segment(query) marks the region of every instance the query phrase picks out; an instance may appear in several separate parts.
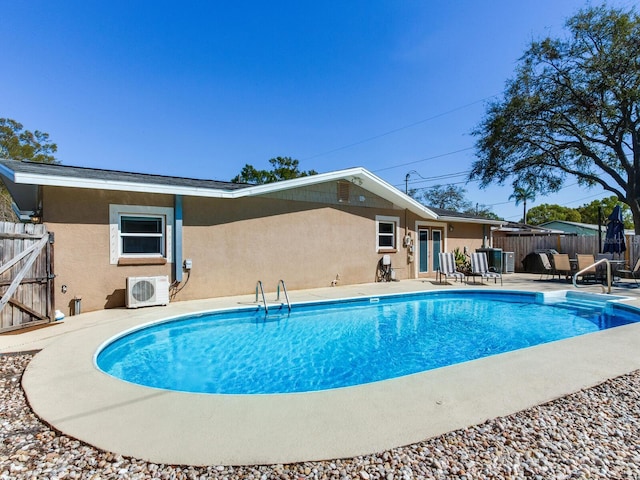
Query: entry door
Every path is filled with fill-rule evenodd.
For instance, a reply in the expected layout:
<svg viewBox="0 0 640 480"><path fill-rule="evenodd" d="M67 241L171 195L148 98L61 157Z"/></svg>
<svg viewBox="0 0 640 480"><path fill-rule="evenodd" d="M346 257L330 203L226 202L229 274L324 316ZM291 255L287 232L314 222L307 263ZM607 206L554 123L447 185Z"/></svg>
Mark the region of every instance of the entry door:
<svg viewBox="0 0 640 480"><path fill-rule="evenodd" d="M442 253L442 244L443 246L442 238L443 232L439 229L432 229L432 239L433 261L433 272L438 271L440 267L439 262L439 253Z"/></svg>
<svg viewBox="0 0 640 480"><path fill-rule="evenodd" d="M439 267L439 255L443 250L443 230L436 228L418 227L418 274L438 271Z"/></svg>
<svg viewBox="0 0 640 480"><path fill-rule="evenodd" d="M418 239L419 269L419 273L424 273L429 272L429 230L425 228L418 228Z"/></svg>

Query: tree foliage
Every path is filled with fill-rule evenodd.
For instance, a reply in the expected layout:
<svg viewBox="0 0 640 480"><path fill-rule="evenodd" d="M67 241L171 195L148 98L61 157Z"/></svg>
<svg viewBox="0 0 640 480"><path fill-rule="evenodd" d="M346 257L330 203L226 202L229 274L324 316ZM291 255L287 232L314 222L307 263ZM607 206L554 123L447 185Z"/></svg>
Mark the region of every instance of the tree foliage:
<svg viewBox="0 0 640 480"><path fill-rule="evenodd" d="M290 157L277 157L269 160L272 170L259 170L250 164L246 164L238 175L231 180L234 183L240 183L263 184L269 183L317 174L315 170L303 171L299 170L299 161Z"/></svg>
<svg viewBox="0 0 640 480"><path fill-rule="evenodd" d="M615 196L611 196L606 198L595 200L587 204L575 208L571 208L554 204L542 204L530 209L528 213L528 223L532 225L538 225L547 222L558 220L576 222L597 225L599 220L598 216L600 211L602 224L606 224L607 218L611 213L616 205L621 204ZM621 207L623 219L626 228L633 228L633 219L628 205L622 204Z"/></svg>
<svg viewBox="0 0 640 480"><path fill-rule="evenodd" d="M600 209L602 215L601 219L604 224L606 220L613 210L615 206L619 204L618 200L614 195L603 199L596 200L575 209L581 214L581 223L598 224L598 212ZM621 206L623 220L625 227L630 229L633 228L633 218L629 206L623 203Z"/></svg>
<svg viewBox="0 0 640 480"><path fill-rule="evenodd" d="M502 218L493 212L490 206L482 204L477 203L474 207L469 208L461 212L469 215L481 217L494 220L503 220Z"/></svg>
<svg viewBox="0 0 640 480"><path fill-rule="evenodd" d="M531 225L538 225L555 220L559 220L575 222L583 222L580 212L576 209L571 208L554 204L542 204L531 208L528 212L527 223Z"/></svg>
<svg viewBox="0 0 640 480"><path fill-rule="evenodd" d="M476 203L475 206L466 197L466 189L452 184L446 185L436 185L423 189L409 189L407 194L428 207L435 207L454 211L472 216L478 216L490 219L498 220L502 219L492 211L491 207L483 204Z"/></svg>
<svg viewBox="0 0 640 480"><path fill-rule="evenodd" d="M49 134L38 130L32 132L24 129L23 125L14 120L6 118L0 118L0 158L11 159L20 161L25 160L43 163L57 163L56 159L54 155L57 150L57 145L49 141Z"/></svg>
<svg viewBox="0 0 640 480"><path fill-rule="evenodd" d="M634 10L613 9L605 5L581 10L565 23L570 35L564 38L533 41L522 57L513 78L507 82L504 97L490 104L484 118L474 132L478 158L473 164L470 179L479 181L484 188L495 182L502 184L510 178L514 187L530 188L541 194L557 191L568 177L576 178L580 186L597 186L611 193L629 206L633 216L636 232L640 234L640 40L640 18Z"/></svg>
<svg viewBox="0 0 640 480"><path fill-rule="evenodd" d="M38 130L33 131L25 130L22 124L14 120L6 118L0 118L0 158L7 159L17 160L21 161L25 160L42 163L59 163L54 155L57 150L57 145L49 140L49 134ZM12 201L11 197L5 187L0 182L0 221L8 221L15 222L17 219L11 207Z"/></svg>
<svg viewBox="0 0 640 480"><path fill-rule="evenodd" d="M417 198L426 205L433 207L461 212L472 208L472 203L465 198L466 192L464 188L449 184L450 185L435 185L424 190L422 194L422 198Z"/></svg>
<svg viewBox="0 0 640 480"><path fill-rule="evenodd" d="M528 223L527 214L527 200L535 200L535 190L530 186L526 187L520 186L514 186L514 193L508 199L515 199L515 205L523 204L523 218L522 222L526 224Z"/></svg>

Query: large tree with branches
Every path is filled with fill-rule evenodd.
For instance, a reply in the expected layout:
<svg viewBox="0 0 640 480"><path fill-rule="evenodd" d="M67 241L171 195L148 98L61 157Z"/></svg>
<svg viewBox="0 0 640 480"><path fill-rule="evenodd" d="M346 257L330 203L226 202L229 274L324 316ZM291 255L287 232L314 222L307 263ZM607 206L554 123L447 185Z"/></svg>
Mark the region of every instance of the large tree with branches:
<svg viewBox="0 0 640 480"><path fill-rule="evenodd" d="M58 163L54 155L57 150L57 145L49 140L49 134L38 130L33 131L25 130L22 124L14 120L7 118L0 118L0 158L23 161L24 160L43 163ZM17 219L11 207L12 199L1 180L0 183L0 221L16 221Z"/></svg>
<svg viewBox="0 0 640 480"><path fill-rule="evenodd" d="M469 179L478 180L483 188L493 183L503 184L510 179L514 188L528 189L543 194L559 190L567 178L575 178L580 185L601 188L614 194L620 201L630 206L633 217L636 233L640 234L640 18L635 11L602 6L581 10L566 23L569 35L565 38L534 41L521 58L513 78L508 81L503 97L489 105L485 116L474 132L478 159L473 164Z"/></svg>

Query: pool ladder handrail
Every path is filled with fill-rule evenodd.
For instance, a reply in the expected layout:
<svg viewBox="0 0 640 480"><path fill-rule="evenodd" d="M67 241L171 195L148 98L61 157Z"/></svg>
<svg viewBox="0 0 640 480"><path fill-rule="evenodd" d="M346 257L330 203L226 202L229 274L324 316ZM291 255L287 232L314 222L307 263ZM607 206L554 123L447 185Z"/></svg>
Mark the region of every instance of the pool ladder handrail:
<svg viewBox="0 0 640 480"><path fill-rule="evenodd" d="M284 293L287 305L289 312L291 311L291 306L288 295L286 287L284 280L280 279L278 284L276 301L280 301L280 285L282 285L282 289Z"/></svg>
<svg viewBox="0 0 640 480"><path fill-rule="evenodd" d="M268 307L265 296L262 281L258 279L256 286L256 296L255 301L258 302L258 294L260 290L260 292L262 296L262 299L265 310L265 314L268 313Z"/></svg>
<svg viewBox="0 0 640 480"><path fill-rule="evenodd" d="M612 282L611 271L611 265L609 259L603 258L588 266L579 271L573 275L573 285L576 289L581 287L577 284L577 278L582 274L603 263L606 263L606 273L607 286L606 290L604 285L600 285L602 289L603 293L611 293L611 286Z"/></svg>

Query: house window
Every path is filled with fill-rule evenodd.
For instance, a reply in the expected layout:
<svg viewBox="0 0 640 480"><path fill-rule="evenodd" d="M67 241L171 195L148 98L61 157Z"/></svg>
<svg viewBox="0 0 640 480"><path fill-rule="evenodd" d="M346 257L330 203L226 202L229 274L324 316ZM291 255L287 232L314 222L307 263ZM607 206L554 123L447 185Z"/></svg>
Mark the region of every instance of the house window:
<svg viewBox="0 0 640 480"><path fill-rule="evenodd" d="M173 209L168 207L156 207L129 205L110 205L110 264L126 263L128 261L140 261L145 259L166 262L171 262L172 242L172 232L174 220Z"/></svg>
<svg viewBox="0 0 640 480"><path fill-rule="evenodd" d="M164 216L142 216L120 215L120 229L121 251L122 255L131 255L164 256Z"/></svg>
<svg viewBox="0 0 640 480"><path fill-rule="evenodd" d="M384 251L395 250L397 247L397 233L399 222L399 217L376 216L376 224L377 240L376 247L378 251Z"/></svg>

